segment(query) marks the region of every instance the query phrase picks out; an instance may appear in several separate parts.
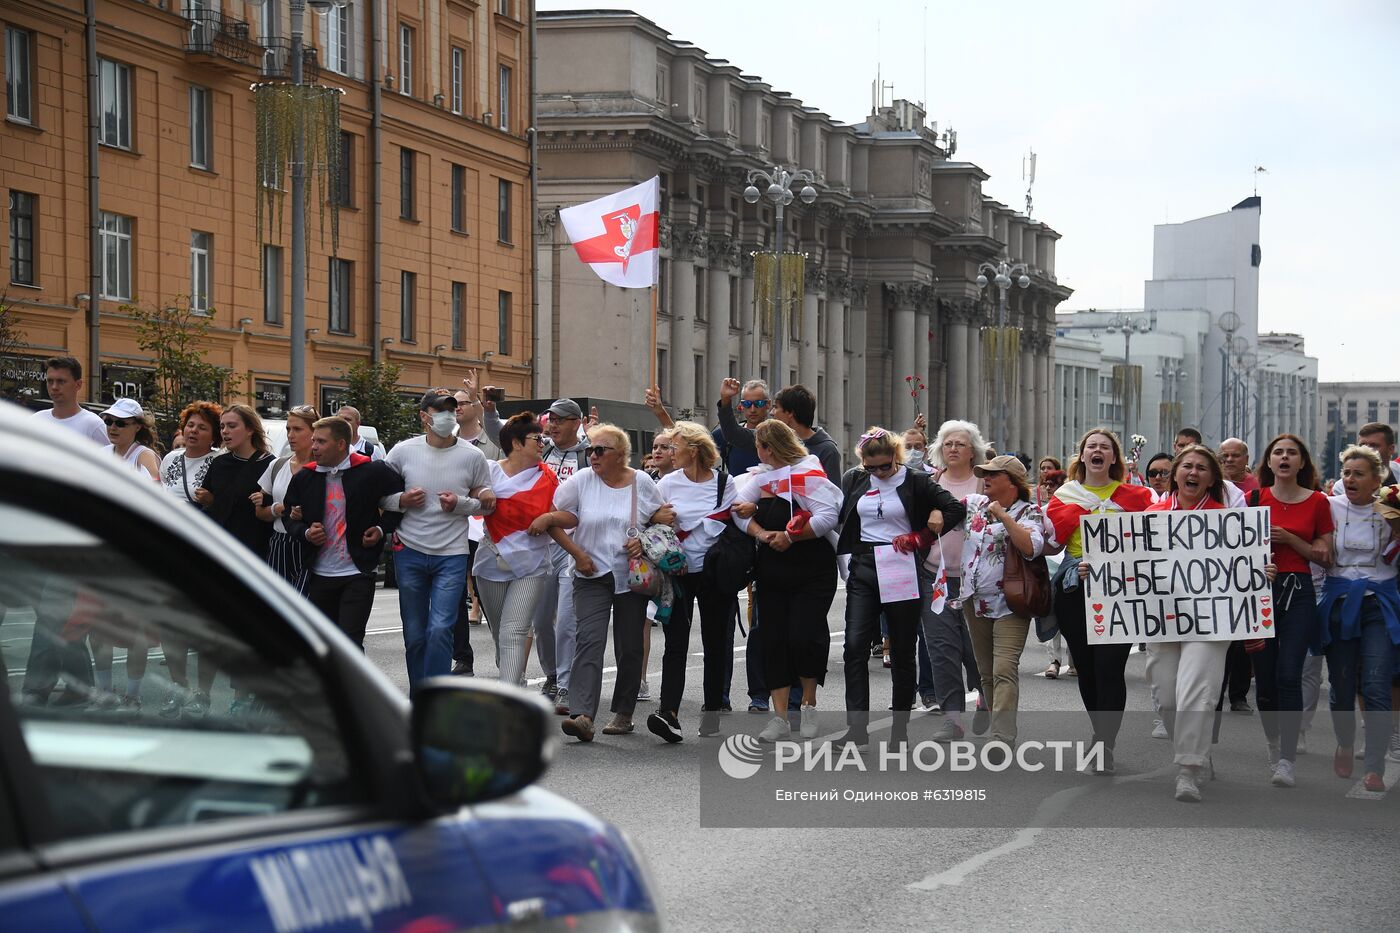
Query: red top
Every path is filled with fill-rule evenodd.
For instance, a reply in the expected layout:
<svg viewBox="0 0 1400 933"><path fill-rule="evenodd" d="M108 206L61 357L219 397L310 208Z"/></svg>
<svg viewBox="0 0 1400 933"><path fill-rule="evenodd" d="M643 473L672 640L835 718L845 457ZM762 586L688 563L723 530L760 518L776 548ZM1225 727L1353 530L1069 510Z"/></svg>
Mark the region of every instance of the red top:
<svg viewBox="0 0 1400 933"><path fill-rule="evenodd" d="M1243 493L1247 495L1254 490L1261 488L1257 478L1253 473L1246 473L1239 481L1233 481L1235 486Z"/></svg>
<svg viewBox="0 0 1400 933"><path fill-rule="evenodd" d="M1144 511L1154 512L1159 511L1186 510L1179 507L1176 493L1169 493L1160 500L1147 507ZM1207 495L1201 501L1194 509L1210 510L1226 508L1224 504Z"/></svg>
<svg viewBox="0 0 1400 933"><path fill-rule="evenodd" d="M1260 490L1258 505L1271 508L1271 527L1282 528L1293 533L1306 542L1311 542L1335 530L1328 499L1320 492L1314 491L1300 503L1284 503L1273 496L1272 487ZM1309 562L1291 547L1275 541L1272 548L1274 560L1279 572L1310 573Z"/></svg>

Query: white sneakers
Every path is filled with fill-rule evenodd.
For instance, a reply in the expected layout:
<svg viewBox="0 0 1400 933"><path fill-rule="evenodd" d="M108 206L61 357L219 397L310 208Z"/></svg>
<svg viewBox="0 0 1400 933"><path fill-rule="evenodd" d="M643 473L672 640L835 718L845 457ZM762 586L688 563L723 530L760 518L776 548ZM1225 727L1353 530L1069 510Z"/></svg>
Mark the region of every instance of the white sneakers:
<svg viewBox="0 0 1400 933"><path fill-rule="evenodd" d="M1164 721L1160 719L1155 719L1154 726L1151 735L1153 739L1166 739L1170 737L1166 727Z"/></svg>
<svg viewBox="0 0 1400 933"><path fill-rule="evenodd" d="M652 699L648 682L643 680L640 684L636 699L638 702L649 701Z"/></svg>
<svg viewBox="0 0 1400 933"><path fill-rule="evenodd" d="M800 734L803 739L810 740L816 738L819 731L816 706L803 703L801 707L800 714Z"/></svg>
<svg viewBox="0 0 1400 933"><path fill-rule="evenodd" d="M1294 772L1294 762L1286 759L1280 759L1274 766L1271 779L1271 783L1276 787L1287 788L1296 787Z"/></svg>
<svg viewBox="0 0 1400 933"><path fill-rule="evenodd" d="M1183 802L1200 802L1203 797L1195 775L1188 769L1182 768L1176 779L1175 792L1175 800Z"/></svg>
<svg viewBox="0 0 1400 933"><path fill-rule="evenodd" d="M761 742L772 743L789 738L791 734L791 728L787 718L779 716L773 716L763 730L759 733L758 738Z"/></svg>

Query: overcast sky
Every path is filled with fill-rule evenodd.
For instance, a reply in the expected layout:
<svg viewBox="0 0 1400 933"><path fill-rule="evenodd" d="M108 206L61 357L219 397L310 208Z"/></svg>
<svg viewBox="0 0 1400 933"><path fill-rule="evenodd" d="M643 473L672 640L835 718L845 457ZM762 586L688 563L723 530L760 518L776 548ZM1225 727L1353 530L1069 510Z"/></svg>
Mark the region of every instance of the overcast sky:
<svg viewBox="0 0 1400 933"><path fill-rule="evenodd" d="M1144 280L1151 277L1152 226L1223 212L1253 192L1253 165L1264 165L1260 329L1302 333L1326 380L1400 378L1393 344L1400 306L1390 279L1397 245L1395 213L1400 193L1400 4L1397 0L1281 0L993 2L812 0L775 6L745 0L638 0L624 7L845 123L859 122L869 113L877 66L898 97L927 101L930 119L959 130L958 159L975 162L991 174L983 193L1024 210L1023 156L1032 146L1039 157L1033 213L1063 235L1057 249L1057 278L1076 292L1060 309L1142 307ZM539 9L583 9L586 4L540 0Z"/></svg>

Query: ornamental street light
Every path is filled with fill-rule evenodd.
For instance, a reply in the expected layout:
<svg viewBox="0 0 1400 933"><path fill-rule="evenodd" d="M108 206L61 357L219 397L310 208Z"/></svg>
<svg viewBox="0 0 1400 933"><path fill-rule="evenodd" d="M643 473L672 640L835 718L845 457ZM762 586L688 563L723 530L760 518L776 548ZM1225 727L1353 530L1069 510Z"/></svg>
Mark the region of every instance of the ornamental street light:
<svg viewBox="0 0 1400 933"><path fill-rule="evenodd" d="M774 385L784 385L782 358L786 339L781 291L781 260L784 236L784 209L794 198L793 185L800 182L802 186L796 195L806 205L814 204L818 194L813 185L815 178L811 171L803 169L790 169L780 164L769 170L751 170L748 175L748 185L742 194L748 204L755 204L765 197L775 205L775 247L773 269L773 304L774 308L770 357ZM755 182L765 182L762 192Z"/></svg>
<svg viewBox="0 0 1400 933"><path fill-rule="evenodd" d="M995 263L981 262L976 282L979 288L985 289L989 283L997 286L999 293L997 335L993 345L995 359L987 361L995 368L995 391L993 407L994 446L999 453L1006 453L1009 446L1009 416L1007 396L1007 383L1010 367L1019 365L1019 352L1009 352L1008 294L1013 282L1022 289L1028 288L1031 282L1027 274L1029 270L1025 263L1011 264L1006 258Z"/></svg>
<svg viewBox="0 0 1400 933"><path fill-rule="evenodd" d="M1130 354L1131 337L1135 334L1144 334L1150 332L1153 326L1151 321L1141 318L1121 316L1111 320L1104 330L1109 333L1123 332L1125 343L1123 370L1123 438L1127 439L1130 435L1132 416L1132 374ZM1137 386L1137 398L1140 406L1141 394L1140 380Z"/></svg>

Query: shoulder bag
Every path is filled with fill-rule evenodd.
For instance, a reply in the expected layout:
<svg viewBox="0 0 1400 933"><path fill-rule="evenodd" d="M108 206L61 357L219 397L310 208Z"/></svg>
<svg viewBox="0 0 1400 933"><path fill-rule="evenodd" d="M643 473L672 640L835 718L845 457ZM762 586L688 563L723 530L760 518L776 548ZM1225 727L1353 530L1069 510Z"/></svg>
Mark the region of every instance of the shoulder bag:
<svg viewBox="0 0 1400 933"><path fill-rule="evenodd" d="M706 553L704 566L701 575L707 585L727 595L736 594L747 587L752 580L755 555L755 543L753 539L738 529L731 518L725 522L722 532ZM720 469L717 474L716 510L722 502L728 473Z"/></svg>
<svg viewBox="0 0 1400 933"><path fill-rule="evenodd" d="M1003 594L1009 608L1017 615L1026 618L1034 618L1050 614L1052 606L1052 592L1047 561L1043 555L1032 559L1025 558L1011 540L1008 533L1006 540L1006 554L1003 572Z"/></svg>

